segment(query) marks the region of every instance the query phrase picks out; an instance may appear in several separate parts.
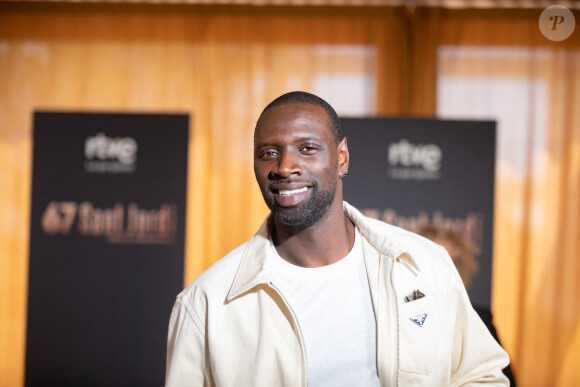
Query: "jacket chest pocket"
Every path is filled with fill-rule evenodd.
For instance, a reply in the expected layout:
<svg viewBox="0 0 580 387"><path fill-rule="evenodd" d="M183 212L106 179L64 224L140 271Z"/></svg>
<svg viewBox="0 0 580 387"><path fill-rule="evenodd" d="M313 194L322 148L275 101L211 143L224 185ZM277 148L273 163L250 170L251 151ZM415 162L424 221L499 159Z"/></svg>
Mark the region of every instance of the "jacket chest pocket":
<svg viewBox="0 0 580 387"><path fill-rule="evenodd" d="M399 360L400 370L405 372L428 375L432 373L443 356L441 356L443 349L443 333L442 326L435 298L433 292L419 299L413 301L405 302L399 305Z"/></svg>

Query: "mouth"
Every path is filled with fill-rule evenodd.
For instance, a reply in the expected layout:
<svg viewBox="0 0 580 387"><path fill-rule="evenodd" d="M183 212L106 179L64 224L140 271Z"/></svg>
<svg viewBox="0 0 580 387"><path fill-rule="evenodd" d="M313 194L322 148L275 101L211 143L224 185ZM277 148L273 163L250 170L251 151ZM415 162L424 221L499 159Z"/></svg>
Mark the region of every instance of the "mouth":
<svg viewBox="0 0 580 387"><path fill-rule="evenodd" d="M303 187L301 188L290 190L273 190L274 192L282 196L290 196L304 192L308 191L308 187Z"/></svg>
<svg viewBox="0 0 580 387"><path fill-rule="evenodd" d="M274 195L274 199L280 206L285 207L289 207L294 206L306 199L309 193L311 187L307 186L303 186L301 187L272 187L271 191Z"/></svg>

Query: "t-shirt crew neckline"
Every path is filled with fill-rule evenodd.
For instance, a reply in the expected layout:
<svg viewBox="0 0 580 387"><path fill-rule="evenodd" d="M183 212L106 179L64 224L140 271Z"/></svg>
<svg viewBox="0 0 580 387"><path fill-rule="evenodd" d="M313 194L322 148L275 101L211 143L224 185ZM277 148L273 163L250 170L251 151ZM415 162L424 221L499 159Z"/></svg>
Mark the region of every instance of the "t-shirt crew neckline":
<svg viewBox="0 0 580 387"><path fill-rule="evenodd" d="M274 263L278 272L285 276L296 280L312 282L324 281L338 275L346 270L354 269L356 265L357 251L361 249L359 231L355 227L355 238L353 246L347 255L338 261L328 265L314 268L302 267L291 263L282 258L278 253L273 243L270 244L276 258Z"/></svg>

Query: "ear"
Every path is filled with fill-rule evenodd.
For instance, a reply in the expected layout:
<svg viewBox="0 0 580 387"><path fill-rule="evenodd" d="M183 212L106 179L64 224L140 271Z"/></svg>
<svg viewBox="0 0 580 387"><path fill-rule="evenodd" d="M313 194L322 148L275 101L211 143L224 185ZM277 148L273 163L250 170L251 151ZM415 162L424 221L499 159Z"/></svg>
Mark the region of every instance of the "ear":
<svg viewBox="0 0 580 387"><path fill-rule="evenodd" d="M340 177L345 176L348 171L349 165L349 154L347 142L347 138L345 136L340 142L337 147L338 155L338 172Z"/></svg>

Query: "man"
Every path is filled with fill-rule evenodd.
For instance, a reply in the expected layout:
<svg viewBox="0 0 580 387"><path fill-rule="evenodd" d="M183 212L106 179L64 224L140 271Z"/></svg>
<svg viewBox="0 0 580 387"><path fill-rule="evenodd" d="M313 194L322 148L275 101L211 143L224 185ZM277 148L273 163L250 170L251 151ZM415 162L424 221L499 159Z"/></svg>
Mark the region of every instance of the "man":
<svg viewBox="0 0 580 387"><path fill-rule="evenodd" d="M507 355L495 341L471 307L461 280L448 255L442 247L414 234L366 217L342 200L342 182L348 171L349 157L346 138L342 138L336 113L325 101L309 93L292 92L278 98L265 108L256 125L254 137L254 171L259 186L271 213L254 237L228 254L200 276L178 296L170 321L166 386L445 386L475 383L508 384L501 371L509 362Z"/></svg>

